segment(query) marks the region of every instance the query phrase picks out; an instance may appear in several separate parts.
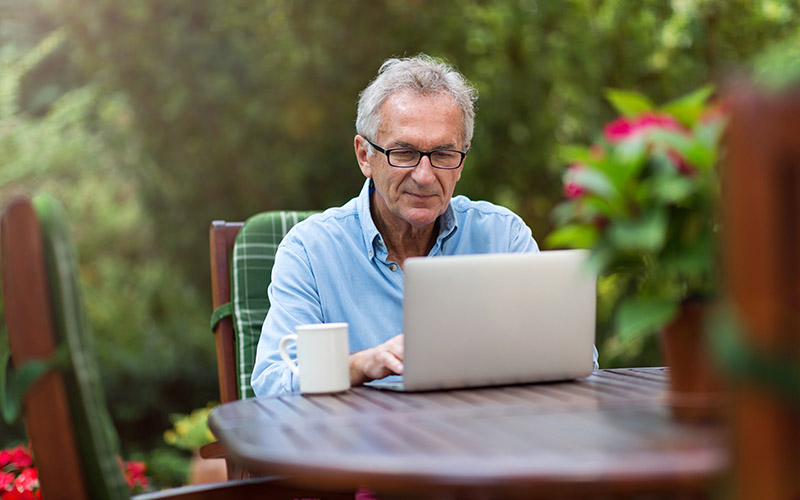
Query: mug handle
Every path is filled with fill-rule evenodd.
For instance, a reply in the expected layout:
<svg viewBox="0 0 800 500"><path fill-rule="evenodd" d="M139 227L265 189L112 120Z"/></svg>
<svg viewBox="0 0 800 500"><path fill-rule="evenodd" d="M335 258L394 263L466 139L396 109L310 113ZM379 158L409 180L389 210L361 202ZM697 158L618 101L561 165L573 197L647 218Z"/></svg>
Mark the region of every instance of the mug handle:
<svg viewBox="0 0 800 500"><path fill-rule="evenodd" d="M279 343L279 354L282 359L288 366L294 375L299 377L299 368L297 364L291 358L287 352L286 347L288 342L292 341L297 342L297 334L288 334L281 339Z"/></svg>

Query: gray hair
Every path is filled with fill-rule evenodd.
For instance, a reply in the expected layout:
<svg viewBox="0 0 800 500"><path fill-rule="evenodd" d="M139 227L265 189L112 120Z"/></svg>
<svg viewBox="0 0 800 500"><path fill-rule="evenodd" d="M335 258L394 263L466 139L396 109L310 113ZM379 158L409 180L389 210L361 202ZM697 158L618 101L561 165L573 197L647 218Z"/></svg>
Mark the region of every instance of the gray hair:
<svg viewBox="0 0 800 500"><path fill-rule="evenodd" d="M395 93L403 91L411 91L418 95L429 95L446 94L452 96L462 111L462 137L465 145L471 141L474 129L475 103L478 97L477 90L461 73L443 61L424 54L408 58L393 58L385 61L372 81L360 94L356 122L356 130L358 134L375 141L382 120L381 107L386 99Z"/></svg>

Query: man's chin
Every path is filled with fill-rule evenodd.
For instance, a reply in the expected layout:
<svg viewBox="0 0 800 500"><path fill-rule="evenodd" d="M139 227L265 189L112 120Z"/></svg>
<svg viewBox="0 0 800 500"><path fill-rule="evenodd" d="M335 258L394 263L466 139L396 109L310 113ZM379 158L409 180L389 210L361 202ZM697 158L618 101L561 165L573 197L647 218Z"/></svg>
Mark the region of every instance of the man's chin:
<svg viewBox="0 0 800 500"><path fill-rule="evenodd" d="M430 225L436 222L437 219L440 214L439 210L428 208L411 208L405 212L405 219L408 223L417 228L422 228Z"/></svg>

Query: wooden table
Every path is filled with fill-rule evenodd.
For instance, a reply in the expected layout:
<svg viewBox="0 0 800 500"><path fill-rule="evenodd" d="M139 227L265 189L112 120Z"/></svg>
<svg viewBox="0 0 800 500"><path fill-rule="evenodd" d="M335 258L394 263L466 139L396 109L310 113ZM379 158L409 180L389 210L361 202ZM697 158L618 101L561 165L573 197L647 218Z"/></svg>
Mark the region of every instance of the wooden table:
<svg viewBox="0 0 800 500"><path fill-rule="evenodd" d="M673 420L664 404L667 375L665 368L599 370L586 379L570 382L407 394L392 393L361 387L337 395L309 396L294 394L228 403L212 411L208 424L235 462L258 473L286 475L299 485L334 490L365 486L382 494L404 497L420 494L433 497L507 498L513 496L556 498L573 495L597 497L636 495L643 493L682 494L681 498L703 497L728 463L720 425L684 425Z"/></svg>

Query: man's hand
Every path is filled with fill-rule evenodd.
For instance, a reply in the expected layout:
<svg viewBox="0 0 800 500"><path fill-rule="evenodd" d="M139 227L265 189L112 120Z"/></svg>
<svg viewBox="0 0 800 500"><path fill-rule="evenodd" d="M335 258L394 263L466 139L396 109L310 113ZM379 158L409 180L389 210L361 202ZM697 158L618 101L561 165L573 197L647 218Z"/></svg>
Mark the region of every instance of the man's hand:
<svg viewBox="0 0 800 500"><path fill-rule="evenodd" d="M352 385L360 385L368 381L385 377L389 375L403 373L403 334L394 337L380 345L351 354L349 358L349 364L350 380Z"/></svg>

